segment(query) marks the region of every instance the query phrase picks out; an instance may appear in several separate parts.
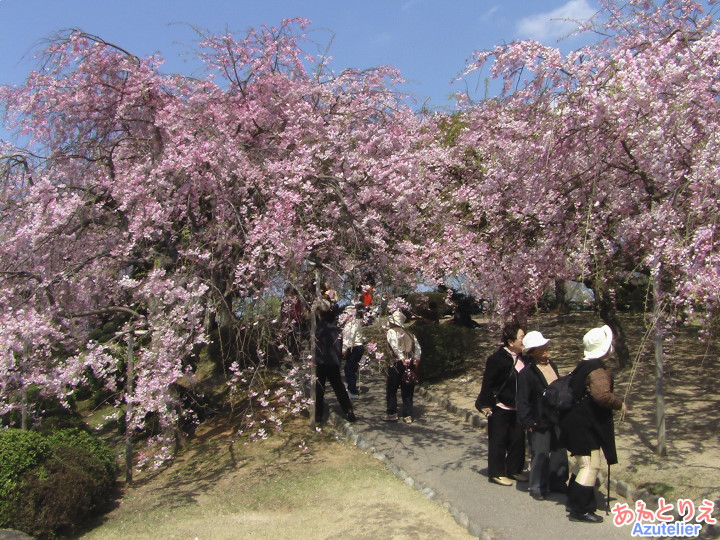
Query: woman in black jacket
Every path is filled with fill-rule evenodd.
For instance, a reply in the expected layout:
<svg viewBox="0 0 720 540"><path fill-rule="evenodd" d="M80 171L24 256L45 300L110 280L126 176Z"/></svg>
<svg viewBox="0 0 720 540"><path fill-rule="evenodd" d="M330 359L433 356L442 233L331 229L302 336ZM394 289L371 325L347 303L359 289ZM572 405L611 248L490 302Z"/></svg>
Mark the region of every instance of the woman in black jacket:
<svg viewBox="0 0 720 540"><path fill-rule="evenodd" d="M602 360L611 355L613 334L609 326L589 330L583 338L584 350L584 358L573 372L571 386L576 405L565 414L561 420L561 440L574 458L577 473L572 475L568 487L569 520L592 523L601 523L604 519L596 514L595 484L601 463L600 450L602 450L608 465L617 463L612 410L627 411L624 401L613 393L613 381Z"/></svg>
<svg viewBox="0 0 720 540"><path fill-rule="evenodd" d="M559 445L559 426L556 412L548 409L543 405L542 396L548 385L559 377L557 367L549 358L549 341L539 331L531 331L523 338L523 355L526 361L525 367L518 375L518 390L517 401L518 421L527 434L531 458L529 486L529 493L535 500L543 500L549 491L565 493L567 491L568 465L567 451Z"/></svg>
<svg viewBox="0 0 720 540"><path fill-rule="evenodd" d="M517 374L525 365L520 356L524 331L516 321L505 325L502 334L503 344L487 359L480 392L476 402L476 408L485 414L488 419L488 476L490 482L504 486L512 485L512 479L519 481L527 481L528 477L523 471L525 454L524 433L517 420L516 400L517 382Z"/></svg>

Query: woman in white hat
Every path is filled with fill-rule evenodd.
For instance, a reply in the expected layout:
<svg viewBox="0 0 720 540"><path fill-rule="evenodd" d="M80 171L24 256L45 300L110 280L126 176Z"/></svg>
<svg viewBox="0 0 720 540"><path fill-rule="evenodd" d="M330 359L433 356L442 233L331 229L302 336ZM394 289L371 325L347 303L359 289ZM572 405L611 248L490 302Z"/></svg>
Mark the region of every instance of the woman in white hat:
<svg viewBox="0 0 720 540"><path fill-rule="evenodd" d="M560 432L557 415L543 405L543 393L550 383L558 379L558 369L549 357L549 340L538 331L529 331L523 339L523 356L526 361L524 369L518 374L517 411L518 421L527 435L531 459L529 483L529 493L535 500L544 500L549 491L567 493L568 465L567 450L559 445Z"/></svg>
<svg viewBox="0 0 720 540"><path fill-rule="evenodd" d="M402 383L402 376L405 371L411 368L418 369L421 357L421 349L416 337L403 326L407 317L400 311L394 311L388 319L389 328L386 335L393 357L393 361L388 370L386 385L386 421L397 421L397 390L400 389L402 401L402 418L404 422L409 423L413 422L413 404L414 384Z"/></svg>
<svg viewBox="0 0 720 540"><path fill-rule="evenodd" d="M613 380L602 361L611 354L613 335L608 325L598 328L594 328L587 332L583 339L584 357L573 373L571 385L574 399L577 404L564 415L561 421L561 440L574 458L576 473L571 476L568 489L569 520L590 523L601 523L604 519L596 513L595 483L601 464L601 449L609 466L617 461L612 410L626 410L624 401L613 393Z"/></svg>

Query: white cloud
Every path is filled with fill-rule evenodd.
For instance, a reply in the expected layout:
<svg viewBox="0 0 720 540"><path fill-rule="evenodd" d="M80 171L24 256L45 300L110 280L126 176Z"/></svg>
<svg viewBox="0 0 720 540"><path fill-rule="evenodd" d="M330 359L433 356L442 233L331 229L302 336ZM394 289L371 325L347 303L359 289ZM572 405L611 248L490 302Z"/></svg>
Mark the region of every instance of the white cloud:
<svg viewBox="0 0 720 540"><path fill-rule="evenodd" d="M531 38L541 42L553 42L563 37L578 28L578 21L587 20L595 14L596 10L590 6L586 0L571 0L564 5L550 12L535 15L521 19L517 25L517 31L522 38Z"/></svg>
<svg viewBox="0 0 720 540"><path fill-rule="evenodd" d="M501 7L496 5L487 11L481 16L480 20L484 22L489 21L492 17L500 8Z"/></svg>

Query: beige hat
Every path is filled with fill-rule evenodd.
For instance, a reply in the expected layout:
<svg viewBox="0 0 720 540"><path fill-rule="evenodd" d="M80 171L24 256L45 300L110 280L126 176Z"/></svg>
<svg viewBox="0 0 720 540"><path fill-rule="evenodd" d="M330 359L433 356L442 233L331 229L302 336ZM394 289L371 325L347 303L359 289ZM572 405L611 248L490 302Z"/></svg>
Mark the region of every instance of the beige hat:
<svg viewBox="0 0 720 540"><path fill-rule="evenodd" d="M331 311L332 307L331 303L328 301L324 299L316 299L313 304L315 308L318 312L327 312Z"/></svg>
<svg viewBox="0 0 720 540"><path fill-rule="evenodd" d="M612 329L609 326L605 325L599 328L594 328L588 331L583 337L584 353L584 360L588 360L602 358L611 350L613 337Z"/></svg>
<svg viewBox="0 0 720 540"><path fill-rule="evenodd" d="M523 349L523 354L525 354L532 349L546 345L550 340L545 338L539 331L529 331L524 337L522 341Z"/></svg>
<svg viewBox="0 0 720 540"><path fill-rule="evenodd" d="M405 315L400 311L395 311L390 315L389 319L389 323L393 324L400 327L403 327L406 320Z"/></svg>

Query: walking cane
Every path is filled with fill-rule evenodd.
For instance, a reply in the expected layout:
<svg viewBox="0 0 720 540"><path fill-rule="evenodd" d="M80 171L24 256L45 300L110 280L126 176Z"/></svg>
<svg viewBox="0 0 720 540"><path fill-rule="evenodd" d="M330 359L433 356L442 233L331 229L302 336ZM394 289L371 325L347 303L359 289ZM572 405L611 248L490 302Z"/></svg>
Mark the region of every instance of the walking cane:
<svg viewBox="0 0 720 540"><path fill-rule="evenodd" d="M607 484L606 507L606 516L609 515L610 506L610 464L608 464Z"/></svg>

